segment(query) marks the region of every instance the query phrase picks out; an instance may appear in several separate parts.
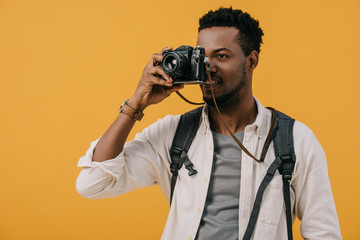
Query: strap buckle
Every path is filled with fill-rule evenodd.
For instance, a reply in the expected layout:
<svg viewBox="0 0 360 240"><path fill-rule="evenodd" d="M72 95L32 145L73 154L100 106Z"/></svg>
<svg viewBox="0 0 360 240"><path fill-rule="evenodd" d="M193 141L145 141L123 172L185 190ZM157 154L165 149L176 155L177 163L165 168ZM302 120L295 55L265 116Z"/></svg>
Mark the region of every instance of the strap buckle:
<svg viewBox="0 0 360 240"><path fill-rule="evenodd" d="M188 157L187 152L181 149L182 148L174 147L173 152L172 150L173 154L172 158L173 160L170 165L170 171L173 173L177 174L177 172L182 166L184 164L186 168L189 172L188 173L189 176L191 176L197 173L197 172L196 168L195 170L193 164Z"/></svg>
<svg viewBox="0 0 360 240"><path fill-rule="evenodd" d="M173 155L172 153L172 157L171 155L172 161L170 165L170 169L171 173L176 174L176 176L179 169L180 169L183 163L181 158L181 154L182 150L180 148L176 147L174 147L172 151Z"/></svg>
<svg viewBox="0 0 360 240"><path fill-rule="evenodd" d="M182 151L181 156L181 158L186 168L189 172L188 173L189 176L191 176L197 173L197 169L196 171L193 167L193 164L192 163L188 157L186 152L184 151Z"/></svg>
<svg viewBox="0 0 360 240"><path fill-rule="evenodd" d="M280 154L279 156L282 162L281 167L280 165L279 171L282 175L283 181L286 182L290 182L292 178L292 174L294 169L295 163L296 157L295 159L295 154L289 155L284 155Z"/></svg>
<svg viewBox="0 0 360 240"><path fill-rule="evenodd" d="M171 173L172 173L176 175L177 175L178 170L177 165L176 163L172 162L170 165L170 169Z"/></svg>

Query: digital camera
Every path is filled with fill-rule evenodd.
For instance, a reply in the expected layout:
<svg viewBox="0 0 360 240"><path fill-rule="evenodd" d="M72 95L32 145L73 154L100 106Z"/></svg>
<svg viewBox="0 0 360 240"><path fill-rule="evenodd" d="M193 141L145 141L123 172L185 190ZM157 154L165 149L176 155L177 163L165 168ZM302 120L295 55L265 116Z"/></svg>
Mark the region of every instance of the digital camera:
<svg viewBox="0 0 360 240"><path fill-rule="evenodd" d="M161 63L161 67L163 68L164 72L168 74L173 80L175 84L201 84L205 82L206 78L206 70L208 62L205 56L205 49L199 46L194 49L192 46L187 46L183 45L173 50L164 51L163 55L163 59Z"/></svg>

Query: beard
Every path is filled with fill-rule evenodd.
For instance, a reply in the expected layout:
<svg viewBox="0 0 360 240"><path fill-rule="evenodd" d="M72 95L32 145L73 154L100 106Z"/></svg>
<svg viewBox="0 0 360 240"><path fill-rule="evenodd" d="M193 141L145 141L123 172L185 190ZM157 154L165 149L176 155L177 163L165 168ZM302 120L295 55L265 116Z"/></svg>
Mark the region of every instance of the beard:
<svg viewBox="0 0 360 240"><path fill-rule="evenodd" d="M224 107L229 104L231 104L232 105L240 100L240 96L239 93L240 91L246 83L247 81L247 76L245 64L244 65L242 69L242 73L239 81L236 86L232 87L230 90L223 93L217 96L215 96L215 100L219 108ZM209 105L213 107L215 107L215 105L212 96L208 97L203 96L203 100Z"/></svg>

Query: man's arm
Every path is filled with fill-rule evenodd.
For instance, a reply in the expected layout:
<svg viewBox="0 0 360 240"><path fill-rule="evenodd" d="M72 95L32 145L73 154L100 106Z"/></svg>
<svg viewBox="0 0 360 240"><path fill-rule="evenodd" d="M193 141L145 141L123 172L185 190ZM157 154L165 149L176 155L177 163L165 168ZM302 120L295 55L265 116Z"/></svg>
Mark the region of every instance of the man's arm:
<svg viewBox="0 0 360 240"><path fill-rule="evenodd" d="M169 50L172 48L164 48L159 53L154 54L145 68L135 92L133 96L129 99L128 104L130 107L140 111L144 111L146 107L152 104L156 104L162 101L172 93L179 90L184 87L179 85L173 86L173 81L163 70L159 64L163 58L162 54L165 50ZM128 136L135 123L135 120L126 114L119 114L119 115L103 136L99 141L94 151L93 161L100 162L110 159L115 158L122 150Z"/></svg>
<svg viewBox="0 0 360 240"><path fill-rule="evenodd" d="M293 187L295 191L295 213L301 221L301 233L303 238L308 239L327 240L331 239L336 240L342 239L334 201L331 189L328 173L326 158L325 154L320 144L313 133L302 125L294 131L294 141L297 141L297 146L303 146L298 148L297 157L298 165L293 183ZM297 132L301 132L308 132L307 137L301 140L295 138ZM295 123L299 126L301 124Z"/></svg>

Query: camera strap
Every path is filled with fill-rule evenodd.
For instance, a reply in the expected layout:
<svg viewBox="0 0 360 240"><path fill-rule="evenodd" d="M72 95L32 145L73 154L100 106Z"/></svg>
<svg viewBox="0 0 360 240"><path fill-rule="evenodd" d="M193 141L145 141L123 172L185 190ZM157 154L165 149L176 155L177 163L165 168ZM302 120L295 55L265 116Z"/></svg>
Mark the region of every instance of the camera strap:
<svg viewBox="0 0 360 240"><path fill-rule="evenodd" d="M189 100L185 97L178 91L176 91L176 94L186 102L190 104L197 105L201 105L206 104L204 102L200 103L196 103Z"/></svg>
<svg viewBox="0 0 360 240"><path fill-rule="evenodd" d="M276 116L276 111L272 108L267 108L272 111L272 117L271 126L269 132L265 141L264 147L261 152L260 159L258 159L251 154L246 148L236 137L230 130L227 125L218 107L214 94L213 89L210 72L208 67L205 67L206 71L209 81L211 89L212 98L217 111L225 127L234 140L243 151L249 156L253 159L258 162L263 162L271 140L274 136L274 131ZM205 103L196 103L189 100L183 96L180 92L176 91L177 95L181 98L186 102L190 104L197 105L202 105ZM204 64L207 66L207 63Z"/></svg>
<svg viewBox="0 0 360 240"><path fill-rule="evenodd" d="M214 104L217 111L225 127L229 133L241 149L249 156L253 159L258 162L263 162L271 140L274 136L274 131L276 120L276 112L273 108L269 108L269 109L272 113L272 117L271 126L269 132L265 141L265 143L260 156L260 159L258 159L251 154L246 148L236 137L231 131L227 125L219 109L214 95L212 83L210 73L211 72L207 71L208 78L210 83L211 92Z"/></svg>

